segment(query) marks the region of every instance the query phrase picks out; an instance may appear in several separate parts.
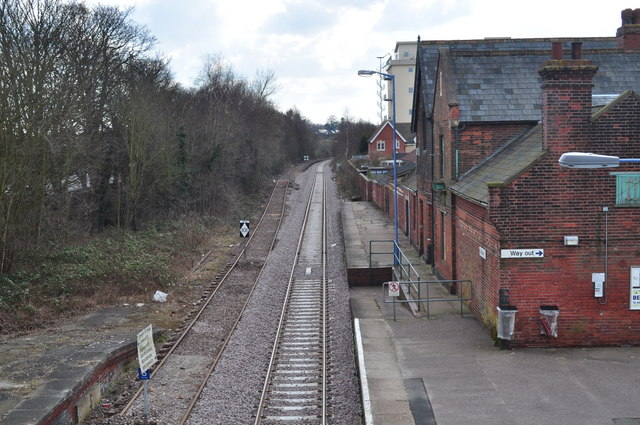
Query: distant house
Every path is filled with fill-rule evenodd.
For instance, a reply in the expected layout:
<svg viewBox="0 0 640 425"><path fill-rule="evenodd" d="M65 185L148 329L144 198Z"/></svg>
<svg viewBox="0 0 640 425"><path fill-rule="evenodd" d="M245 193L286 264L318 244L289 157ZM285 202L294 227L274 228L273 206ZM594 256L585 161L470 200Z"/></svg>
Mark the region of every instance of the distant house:
<svg viewBox="0 0 640 425"><path fill-rule="evenodd" d="M399 222L439 277L449 280L472 280L473 286L469 308L493 336L498 330L498 316L511 307L517 309L511 344L522 346L574 346L640 344L640 165L628 165L615 169L570 170L557 165L561 154L572 150L640 159L640 9L622 11L622 24L615 37L418 41L412 125L416 135L417 174L407 176L399 189L407 207L399 209ZM557 324L549 323L550 312L557 314ZM460 291L455 282L450 291Z"/></svg>
<svg viewBox="0 0 640 425"><path fill-rule="evenodd" d="M368 142L368 157L370 161L389 160L393 158L393 123L389 120L385 120L371 137ZM408 142L401 132L401 127L396 124L396 157L400 154L410 152L415 149L415 144L411 138ZM403 128L408 131L409 126L405 125Z"/></svg>

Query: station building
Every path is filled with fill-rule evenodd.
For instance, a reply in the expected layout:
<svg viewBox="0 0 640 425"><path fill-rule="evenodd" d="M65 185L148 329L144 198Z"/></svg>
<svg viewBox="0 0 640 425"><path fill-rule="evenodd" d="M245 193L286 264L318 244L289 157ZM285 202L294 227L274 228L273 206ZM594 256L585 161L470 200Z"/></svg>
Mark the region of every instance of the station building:
<svg viewBox="0 0 640 425"><path fill-rule="evenodd" d="M469 306L478 321L495 337L502 314L508 310L516 325L508 340L515 346L591 346L640 344L640 164L627 164L614 169L570 169L559 167L558 160L564 152L586 152L640 159L640 9L622 11L622 24L614 37L418 41L412 126L416 136L416 170L403 175L399 187L399 222L439 278L450 280L470 280L474 283ZM550 310L558 321L549 327ZM386 181L385 190L394 190Z"/></svg>

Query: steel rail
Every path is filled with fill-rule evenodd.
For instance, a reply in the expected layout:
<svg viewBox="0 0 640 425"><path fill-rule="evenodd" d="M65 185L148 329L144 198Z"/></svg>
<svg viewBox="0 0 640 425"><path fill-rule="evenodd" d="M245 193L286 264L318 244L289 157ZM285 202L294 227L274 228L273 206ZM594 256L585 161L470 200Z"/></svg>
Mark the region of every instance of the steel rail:
<svg viewBox="0 0 640 425"><path fill-rule="evenodd" d="M217 284L216 287L203 303L197 313L188 325L183 331L159 363L153 369L150 376L152 379L163 366L167 360L179 346L183 340L197 322L210 303L224 283L226 279L236 266L244 254L245 248L242 248L229 268ZM251 233L248 244L250 244L258 229L266 216L272 201L281 181L285 184L285 194L283 199L279 223L274 235L270 250L273 249L277 236L278 230L282 221L286 204L287 192L289 188L289 180L279 179L276 183L265 208L256 226L255 230ZM134 394L126 405L119 411L119 416L125 416L144 390L141 386ZM216 364L220 355L227 343L228 337L227 337L214 361ZM213 250L212 248L205 256L205 258L209 256ZM189 406L192 410L195 401ZM237 324L237 320L232 329L233 330ZM199 398L202 389L200 389L198 395ZM252 289L251 294L255 286L256 280ZM200 260L199 265L204 261Z"/></svg>
<svg viewBox="0 0 640 425"><path fill-rule="evenodd" d="M189 404L185 413L181 419L178 425L184 425L187 421L192 411L200 397L209 379L213 373L220 359L247 307L259 280L263 273L266 263L265 261L244 304L230 331L225 338L217 354L209 368L196 393ZM270 252L274 247L283 218L286 205L288 182L285 190L279 222L269 249ZM265 214L269 207L265 208Z"/></svg>
<svg viewBox="0 0 640 425"><path fill-rule="evenodd" d="M264 383L257 409L254 425L258 425L262 423L265 410L267 406L267 400L275 366L277 362L278 351L282 340L283 330L289 311L290 299L294 285L294 276L298 263L304 238L306 233L314 192L318 178L316 174L308 199L307 205L289 278L272 350L267 370L265 374ZM327 424L327 410L326 406L327 394L327 352L326 293L326 186L324 182L325 174L320 165L323 178L322 193L322 239L321 243L322 255L321 302L321 325L322 329L321 346L322 355L321 362L321 421L323 425Z"/></svg>

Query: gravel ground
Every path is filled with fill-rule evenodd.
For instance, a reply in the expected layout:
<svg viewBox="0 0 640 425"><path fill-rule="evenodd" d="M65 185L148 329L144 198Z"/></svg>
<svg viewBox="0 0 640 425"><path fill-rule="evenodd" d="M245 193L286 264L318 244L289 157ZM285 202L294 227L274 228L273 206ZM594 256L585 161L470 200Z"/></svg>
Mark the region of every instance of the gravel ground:
<svg viewBox="0 0 640 425"><path fill-rule="evenodd" d="M188 425L209 424L246 424L253 423L276 326L278 320L304 214L304 208L310 192L316 168L314 165L295 179L301 190L292 190L288 201L287 214L280 230L275 248L269 255L265 269L247 309L190 418ZM328 178L329 226L329 263L327 267L329 278L330 299L331 377L329 390L331 397L329 411L335 424L360 424L360 402L354 356L352 325L345 268L340 220L340 204L334 182ZM326 173L330 167L325 166Z"/></svg>
<svg viewBox="0 0 640 425"><path fill-rule="evenodd" d="M306 207L317 165L313 165L296 177L289 194L284 218L274 247L268 256L265 268L246 310L238 326L187 423L191 425L206 424L253 424L274 337ZM334 181L328 177L326 181L328 208L328 263L327 267L329 296L330 344L329 412L332 424L362 424L360 393L354 351L352 319L349 301L340 210L341 204ZM116 425L147 424L172 425L164 421L172 415L151 413L145 421L140 414L141 409L134 409L137 413L133 416L100 417L90 423ZM168 377L153 383L152 390L155 396L165 396L174 397L184 391ZM192 358L193 370L199 369L197 364L200 360L196 353L184 353L183 357L188 360ZM326 173L331 174L328 162L324 167ZM184 370L183 374L190 374L190 370ZM130 387L129 391L135 390L135 385Z"/></svg>

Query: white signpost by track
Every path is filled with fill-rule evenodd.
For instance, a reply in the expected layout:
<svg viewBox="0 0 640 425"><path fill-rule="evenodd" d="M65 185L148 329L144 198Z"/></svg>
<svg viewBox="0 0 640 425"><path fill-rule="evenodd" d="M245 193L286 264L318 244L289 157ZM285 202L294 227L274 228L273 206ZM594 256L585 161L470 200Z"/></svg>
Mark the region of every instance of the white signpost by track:
<svg viewBox="0 0 640 425"><path fill-rule="evenodd" d="M150 374L149 370L157 361L157 357L153 337L152 325L150 325L137 334L137 343L139 367L138 374L139 379L143 380L144 390L144 415L146 416L148 411L147 386L147 382L150 378Z"/></svg>

